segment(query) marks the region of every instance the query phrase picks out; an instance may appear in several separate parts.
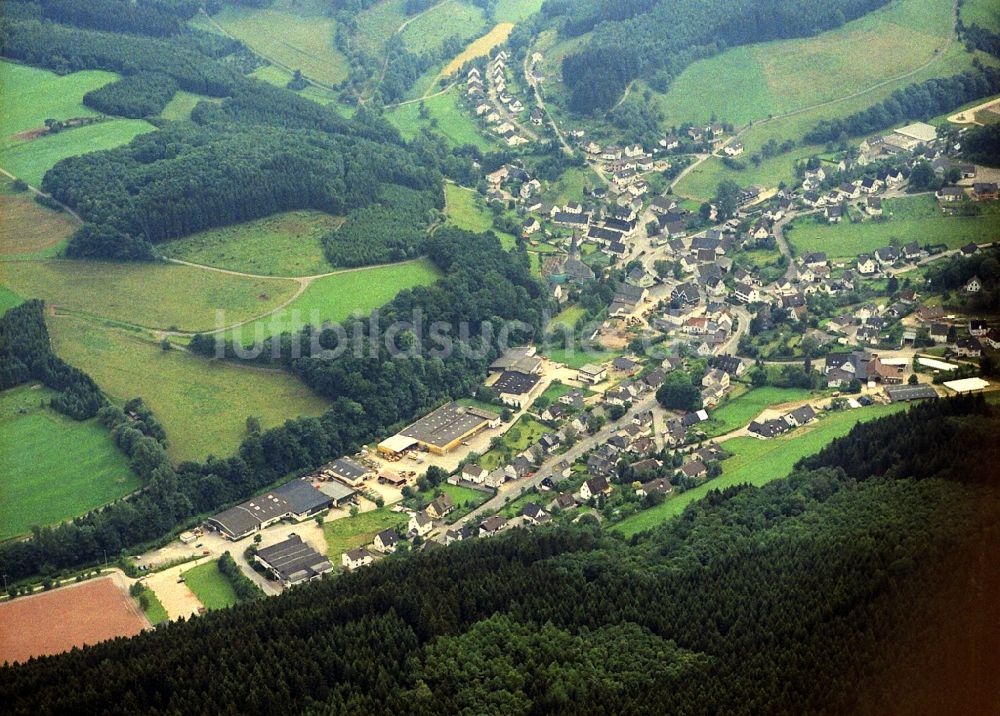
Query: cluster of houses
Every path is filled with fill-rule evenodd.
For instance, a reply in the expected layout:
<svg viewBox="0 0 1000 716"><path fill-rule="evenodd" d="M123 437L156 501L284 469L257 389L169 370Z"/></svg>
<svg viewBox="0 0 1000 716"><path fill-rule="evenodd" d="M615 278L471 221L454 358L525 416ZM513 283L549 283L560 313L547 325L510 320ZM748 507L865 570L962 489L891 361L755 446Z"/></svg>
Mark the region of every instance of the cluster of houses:
<svg viewBox="0 0 1000 716"><path fill-rule="evenodd" d="M816 413L811 405L806 404L788 413L777 418L761 421L751 421L747 431L754 437L761 439L768 439L777 437L793 429L807 424L816 419Z"/></svg>
<svg viewBox="0 0 1000 716"><path fill-rule="evenodd" d="M516 147L530 142L519 130L516 117L525 111L525 104L508 90L506 76L506 70L509 54L505 49L501 49L487 62L485 79L477 67L470 68L466 75L466 86L467 98L476 116L480 118L489 125L492 131L503 139L509 147ZM492 92L488 91L487 86L492 87ZM541 123L540 114L537 123ZM534 114L531 121L535 121Z"/></svg>

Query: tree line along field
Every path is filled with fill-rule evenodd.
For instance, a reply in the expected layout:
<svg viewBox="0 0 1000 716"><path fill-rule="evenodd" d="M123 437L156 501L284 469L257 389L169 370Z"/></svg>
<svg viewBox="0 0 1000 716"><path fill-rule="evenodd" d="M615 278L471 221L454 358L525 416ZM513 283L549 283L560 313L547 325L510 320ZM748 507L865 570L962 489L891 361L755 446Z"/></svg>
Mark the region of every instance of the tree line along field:
<svg viewBox="0 0 1000 716"><path fill-rule="evenodd" d="M317 326L327 321L340 322L356 313L365 314L386 304L403 290L434 283L441 276L436 267L425 258L393 264L343 270L313 280L299 297L287 306L269 315L233 329L231 334L236 342L243 345L287 331L296 331L308 324Z"/></svg>
<svg viewBox="0 0 1000 716"><path fill-rule="evenodd" d="M855 425L906 409L904 404L889 404L844 411L824 416L818 422L774 439L762 440L751 437L738 437L721 444L732 456L721 463L723 470L722 475L694 488L674 496L659 505L626 518L611 528L627 537L651 528L683 512L686 506L703 497L709 492L740 484L762 485L775 479L787 476L799 459L816 453L836 438L847 434Z"/></svg>
<svg viewBox="0 0 1000 716"><path fill-rule="evenodd" d="M339 227L344 219L316 211L300 210L277 214L258 220L213 229L162 244L160 248L165 255L199 264L248 273L271 276L307 276L330 272L332 268L324 255L320 239L325 234Z"/></svg>
<svg viewBox="0 0 1000 716"><path fill-rule="evenodd" d="M140 395L166 430L169 442L167 453L173 461L200 460L211 454L222 457L232 455L246 435L246 417L257 416L265 430L297 416L319 416L328 404L292 375L280 371L258 370L228 362L205 359L177 349L164 352L158 341L143 333L126 331L99 322L71 316L58 316L49 319L48 326L54 350L64 360L88 373L115 404Z"/></svg>
<svg viewBox="0 0 1000 716"><path fill-rule="evenodd" d="M838 224L829 224L821 215L802 217L789 224L784 231L795 254L801 255L824 250L831 259L854 258L861 253L871 252L894 242L901 244L917 241L921 245L943 245L950 249L958 248L970 242L985 243L995 241L1000 234L1000 210L989 204L974 205L983 213L976 215L950 215L942 213L932 194L888 200L883 204L885 220L879 221L869 219L856 224L846 220Z"/></svg>
<svg viewBox="0 0 1000 716"><path fill-rule="evenodd" d="M55 395L53 390L26 385L0 392L0 495L0 541L29 532L32 526L50 525L79 515L125 495L140 487L140 480L130 469L123 453L119 451L108 431L94 418L80 423L44 406Z"/></svg>
<svg viewBox="0 0 1000 716"><path fill-rule="evenodd" d="M278 0L268 8L250 8L227 4L212 19L229 34L242 41L260 55L292 70L299 69L306 76L326 85L337 85L347 77L348 67L347 58L333 45L337 22L326 14L327 4L316 0Z"/></svg>
<svg viewBox="0 0 1000 716"><path fill-rule="evenodd" d="M33 200L33 194L27 191L16 192L11 181L0 181L0 261L17 256L39 257L55 254L77 227L76 223L66 214L42 206Z"/></svg>
<svg viewBox="0 0 1000 716"><path fill-rule="evenodd" d="M217 310L224 310L223 319L227 325L262 315L280 306L295 294L298 284L295 280L245 277L176 264L95 262L71 260L46 260L42 261L0 261L0 283L22 296L43 299L58 311L76 313L147 328L164 330L205 331L217 328Z"/></svg>
<svg viewBox="0 0 1000 716"><path fill-rule="evenodd" d="M98 114L82 105L83 94L118 79L118 74L100 71L82 71L63 76L44 70L0 60L0 90L4 98L4 108L0 116L0 166L35 186L39 185L45 172L63 158L91 151L116 147L126 143L139 134L153 130L153 126L143 120L111 119L94 124L64 130L55 134L32 138L30 132L44 127L45 118L64 120L80 117L94 117Z"/></svg>

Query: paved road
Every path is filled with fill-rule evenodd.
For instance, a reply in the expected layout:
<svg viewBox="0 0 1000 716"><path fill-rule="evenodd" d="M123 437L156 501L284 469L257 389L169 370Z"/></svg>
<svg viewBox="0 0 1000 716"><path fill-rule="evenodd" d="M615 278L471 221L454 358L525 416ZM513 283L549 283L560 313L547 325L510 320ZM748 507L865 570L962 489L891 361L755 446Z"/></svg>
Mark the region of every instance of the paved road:
<svg viewBox="0 0 1000 716"><path fill-rule="evenodd" d="M560 454L551 456L544 461L532 477L511 483L509 489L502 491L479 507L458 520L453 525L438 530L459 528L479 517L495 513L505 506L507 497L515 498L522 492L538 486L544 477L549 474L556 463L565 460L572 464L577 459L590 450L605 442L639 413L652 409L656 404L655 395L650 395L634 405L619 421L609 423L597 433L578 440L570 449Z"/></svg>

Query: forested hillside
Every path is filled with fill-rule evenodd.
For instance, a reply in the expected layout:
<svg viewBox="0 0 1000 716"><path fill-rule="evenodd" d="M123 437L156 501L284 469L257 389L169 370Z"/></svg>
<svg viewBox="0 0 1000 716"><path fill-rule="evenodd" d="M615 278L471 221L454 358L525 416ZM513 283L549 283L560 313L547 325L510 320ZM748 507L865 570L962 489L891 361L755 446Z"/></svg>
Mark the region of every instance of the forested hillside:
<svg viewBox="0 0 1000 716"><path fill-rule="evenodd" d="M608 109L615 104L630 81L639 77L648 77L662 91L691 62L729 47L778 39L805 36L834 28L886 4L889 0L743 0L721 3L696 0L635 0L630 2L612 3L595 0L548 0L542 10L564 36L574 37L592 31L593 35L580 50L566 57L562 66L563 80L571 91L570 109L583 113Z"/></svg>
<svg viewBox="0 0 1000 716"><path fill-rule="evenodd" d="M384 120L363 111L350 120L293 92L244 77L230 57L241 45L225 38L184 28L150 27L142 10L124 12L120 19L97 22L110 14L110 5L133 6L106 0L100 12L91 11L82 0L63 0L44 4L14 3L15 11L0 22L0 54L61 72L99 68L122 73L124 78L86 95L85 104L102 112L125 117L146 117L160 112L178 89L225 100L220 105L204 102L192 112L193 123L172 123L121 148L65 159L47 173L43 189L74 209L87 221L71 241L66 253L77 258L152 259L152 244L213 227L267 216L281 211L310 208L340 216L381 201L395 186L420 192L419 210L406 214L422 237L430 219L428 211L442 204L440 171L432 156L416 156ZM389 261L419 254L419 242L388 235L363 247L351 244L350 233L327 253L339 266ZM151 3L155 17L189 17L189 2Z"/></svg>
<svg viewBox="0 0 1000 716"><path fill-rule="evenodd" d="M791 476L765 486L715 492L657 530L625 542L586 527L522 532L385 561L361 571L141 635L0 671L0 695L10 713L96 712L209 713L225 704L236 713L274 713L307 710L334 713L880 713L994 713L998 701L997 654L991 650L1000 621L995 564L1000 510L996 481L985 459L968 465L972 471L929 467L912 476L854 476L837 467L837 452L860 451L889 432L908 436L894 442L914 456L914 464L930 465L939 445L927 439L955 419L996 431L999 417L979 398L934 402L856 429L829 454L822 454Z"/></svg>

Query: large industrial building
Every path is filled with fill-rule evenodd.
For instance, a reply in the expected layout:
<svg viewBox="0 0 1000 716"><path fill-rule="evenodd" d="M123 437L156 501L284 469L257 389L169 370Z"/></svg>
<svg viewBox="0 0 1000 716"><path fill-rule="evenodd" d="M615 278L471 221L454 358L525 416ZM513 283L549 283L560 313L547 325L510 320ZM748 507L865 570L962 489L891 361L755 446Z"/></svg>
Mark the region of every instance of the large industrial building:
<svg viewBox="0 0 1000 716"><path fill-rule="evenodd" d="M317 515L330 508L334 503L334 498L317 489L308 482L296 479L264 494L233 507L207 519L205 523L207 528L221 533L231 540L236 541L287 518L301 521Z"/></svg>
<svg viewBox="0 0 1000 716"><path fill-rule="evenodd" d="M293 533L285 541L259 550L254 558L277 580L287 586L318 578L323 574L333 571L333 565L325 556L319 553L307 544L297 535Z"/></svg>
<svg viewBox="0 0 1000 716"><path fill-rule="evenodd" d="M497 427L500 422L500 416L493 412L452 402L440 407L412 424L395 435L379 443L378 448L379 452L392 456L396 456L416 448L425 450L437 454L447 454L461 443L487 427Z"/></svg>

